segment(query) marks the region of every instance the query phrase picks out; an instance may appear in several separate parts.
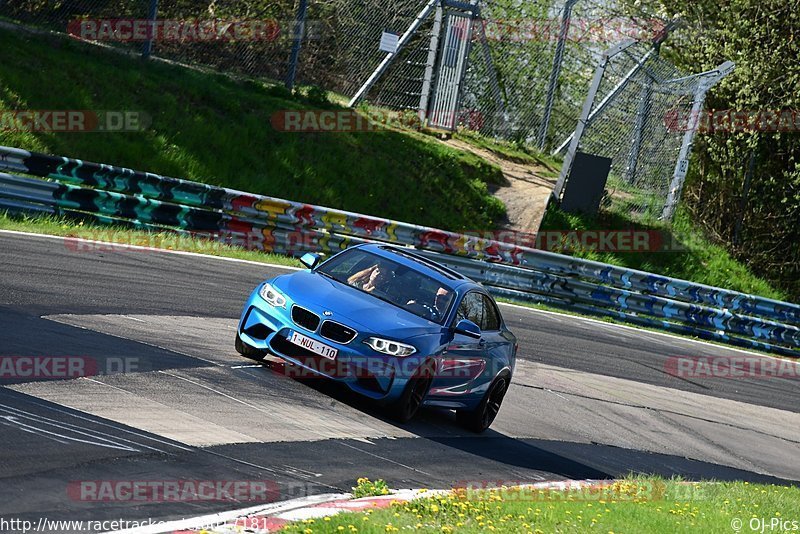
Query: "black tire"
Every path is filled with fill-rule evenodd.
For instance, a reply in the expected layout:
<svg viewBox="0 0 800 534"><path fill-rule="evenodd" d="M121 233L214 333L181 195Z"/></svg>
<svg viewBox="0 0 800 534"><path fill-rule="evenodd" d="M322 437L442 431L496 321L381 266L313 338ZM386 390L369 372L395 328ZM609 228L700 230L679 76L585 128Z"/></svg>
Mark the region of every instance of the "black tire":
<svg viewBox="0 0 800 534"><path fill-rule="evenodd" d="M458 410L456 413L457 422L466 429L476 433L482 433L490 427L496 417L508 388L510 379L507 375L503 374L498 377L494 381L479 405L475 410Z"/></svg>
<svg viewBox="0 0 800 534"><path fill-rule="evenodd" d="M389 407L389 412L392 418L402 423L410 421L418 411L422 404L428 392L433 381L434 373L433 364L427 363L420 367L420 368L408 382L404 391L400 398Z"/></svg>
<svg viewBox="0 0 800 534"><path fill-rule="evenodd" d="M235 350L240 354L248 358L255 359L263 359L266 353L263 351L255 348L243 342L237 332L235 339Z"/></svg>

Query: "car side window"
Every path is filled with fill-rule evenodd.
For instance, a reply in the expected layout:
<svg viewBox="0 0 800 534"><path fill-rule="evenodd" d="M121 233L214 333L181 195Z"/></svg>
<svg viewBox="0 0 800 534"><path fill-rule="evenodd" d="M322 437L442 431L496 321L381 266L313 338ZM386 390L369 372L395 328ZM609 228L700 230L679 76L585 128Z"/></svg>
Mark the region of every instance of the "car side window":
<svg viewBox="0 0 800 534"><path fill-rule="evenodd" d="M480 325L482 330L489 331L500 330L500 317L499 312L495 304L490 297L482 294L483 300L484 313L483 320L483 324Z"/></svg>
<svg viewBox="0 0 800 534"><path fill-rule="evenodd" d="M465 319L470 320L480 327L483 323L484 309L483 296L479 293L473 291L465 295L460 304L456 316L456 322Z"/></svg>

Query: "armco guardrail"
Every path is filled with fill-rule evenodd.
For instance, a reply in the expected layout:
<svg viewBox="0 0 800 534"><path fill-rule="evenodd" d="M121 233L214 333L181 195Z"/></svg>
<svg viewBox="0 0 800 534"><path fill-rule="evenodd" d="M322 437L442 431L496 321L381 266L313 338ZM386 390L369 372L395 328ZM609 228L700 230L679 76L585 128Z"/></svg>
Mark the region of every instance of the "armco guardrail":
<svg viewBox="0 0 800 534"><path fill-rule="evenodd" d="M630 322L759 349L798 356L794 349L800 346L800 306L675 279L477 237L259 195L112 166L0 147L0 170L55 180L50 182L14 174L0 174L0 209L51 212L103 222L122 223L141 228L199 233L254 248L282 253L297 253L311 250L335 252L367 240L411 245L430 253L444 254L437 259L488 285L500 295L539 301L596 314L613 316Z"/></svg>

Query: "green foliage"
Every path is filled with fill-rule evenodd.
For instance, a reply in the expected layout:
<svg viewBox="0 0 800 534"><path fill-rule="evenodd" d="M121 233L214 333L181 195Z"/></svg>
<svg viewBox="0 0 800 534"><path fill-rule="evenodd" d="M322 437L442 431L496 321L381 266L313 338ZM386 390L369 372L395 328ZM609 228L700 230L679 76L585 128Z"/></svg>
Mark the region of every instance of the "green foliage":
<svg viewBox="0 0 800 534"><path fill-rule="evenodd" d="M790 526L800 512L800 487L754 484L748 482L686 481L680 479L630 475L624 479L605 482L588 487L562 490L527 487L507 487L484 489L458 488L443 494L429 494L408 502L397 502L385 509L369 509L363 512L339 514L321 519L307 519L287 524L282 530L288 534L333 533L389 534L400 532L417 532L429 534L537 533L634 532L644 534L748 531L748 522L753 518L761 518L768 526L771 520Z"/></svg>
<svg viewBox="0 0 800 534"><path fill-rule="evenodd" d="M327 91L317 86L309 86L305 92L305 98L308 103L314 106L321 107L328 107L331 103Z"/></svg>
<svg viewBox="0 0 800 534"><path fill-rule="evenodd" d="M800 299L800 136L795 120L795 132L737 132L717 131L699 136L684 198L695 221L736 257L783 289L794 299ZM664 53L687 71L697 72L713 68L727 60L735 61L737 70L711 91L706 102L706 110L774 111L797 110L800 106L800 11L795 3L784 0L704 0L680 3L663 0L631 1L633 11L643 10L669 18L680 17L685 26L668 41ZM755 154L756 163L749 189L745 197L745 175L751 153Z"/></svg>
<svg viewBox="0 0 800 534"><path fill-rule="evenodd" d="M109 243L109 246L99 246L94 249L99 255L110 251L122 253L130 251L131 246L180 251L294 267L302 267L299 261L292 257L255 250L247 250L241 247L190 235L182 235L177 233L139 230L113 225L93 225L67 217L44 215L29 215L0 211L0 229L31 233L70 237Z"/></svg>
<svg viewBox="0 0 800 534"><path fill-rule="evenodd" d="M389 494L390 492L386 482L382 479L379 479L373 482L366 478L358 478L356 486L352 488L352 494L354 498L357 498L373 496L380 496Z"/></svg>
<svg viewBox="0 0 800 534"><path fill-rule="evenodd" d="M685 209L679 208L672 225L668 226L662 223L651 223L633 222L622 214L602 212L596 217L581 216L566 213L550 204L542 224L541 231L594 230L624 230L649 232L651 236L659 236L655 242L661 244L661 250L652 252L643 251L614 252L572 248L556 251L592 260L663 275L709 285L781 300L786 298L785 293L756 275L752 269L736 260L724 247L711 243L692 223Z"/></svg>

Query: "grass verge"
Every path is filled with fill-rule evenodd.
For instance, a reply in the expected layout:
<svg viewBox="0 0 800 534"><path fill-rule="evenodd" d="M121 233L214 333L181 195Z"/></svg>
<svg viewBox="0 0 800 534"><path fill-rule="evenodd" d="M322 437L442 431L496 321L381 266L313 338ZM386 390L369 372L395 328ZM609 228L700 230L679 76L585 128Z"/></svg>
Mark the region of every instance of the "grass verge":
<svg viewBox="0 0 800 534"><path fill-rule="evenodd" d="M145 130L125 133L17 131L0 126L0 144L152 172L267 195L452 230L490 228L503 217L506 208L488 192L487 185L503 178L498 168L470 154L464 154L418 132L379 127L362 132L284 132L272 125L285 110L349 110L328 100L326 92L307 87L293 95L281 87L155 61L146 61L70 39L1 29L0 42L5 58L0 64L0 110L66 110L139 111L153 118Z"/></svg>
<svg viewBox="0 0 800 534"><path fill-rule="evenodd" d="M453 135L454 138L484 149L512 162L542 166L546 169L541 174L549 178L556 178L561 167L561 161L548 155L535 150L524 144L509 142L490 138L473 131L462 129Z"/></svg>
<svg viewBox="0 0 800 534"><path fill-rule="evenodd" d="M0 229L31 233L37 233L103 242L106 245L86 246L69 245L77 251L100 253L119 253L139 251L136 247L144 247L149 249L174 250L294 267L303 267L298 260L286 256L250 250L235 246L202 238L178 234L174 232L154 232L142 230L134 230L111 225L101 226L84 224L73 219L53 216L28 216L10 215L0 210Z"/></svg>
<svg viewBox="0 0 800 534"><path fill-rule="evenodd" d="M446 494L395 505L387 509L337 515L330 518L306 520L287 525L282 532L291 533L386 533L415 531L441 534L491 532L548 533L552 532L575 533L596 532L604 533L725 532L761 532L762 520L766 525L766 531L790 531L800 520L800 488L735 482L685 482L681 480L649 477L631 477L593 489L572 489L565 492L561 491L508 488L477 491L458 489ZM771 524L784 526L770 529Z"/></svg>
<svg viewBox="0 0 800 534"><path fill-rule="evenodd" d="M786 300L786 294L755 274L745 265L735 260L725 248L710 241L694 226L685 210L678 210L671 226L665 224L637 222L613 212L602 212L594 217L568 214L551 205L546 212L540 231L585 231L589 230L646 232L651 238L650 243L657 246L655 250L635 251L599 251L577 247L557 248L551 251L601 262L699 283L779 300Z"/></svg>
<svg viewBox="0 0 800 534"><path fill-rule="evenodd" d="M744 264L738 261L723 247L712 242L692 222L686 210L679 209L671 225L653 221L636 221L623 211L624 205L614 204L611 208L601 211L597 216L585 216L565 213L552 204L546 212L540 231L566 233L576 231L600 230L609 232L630 230L646 232L666 247L661 249L638 251L600 251L571 246L558 247L550 250L565 254L709 285L786 301L788 294L759 277ZM455 138L492 152L503 158L520 163L543 165L551 177L556 177L561 167L561 162L522 145L491 139L476 133L463 130L455 134ZM643 194L634 188L633 193ZM643 204L644 200L633 203Z"/></svg>

